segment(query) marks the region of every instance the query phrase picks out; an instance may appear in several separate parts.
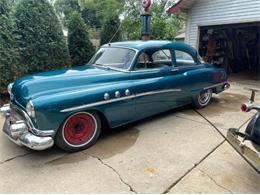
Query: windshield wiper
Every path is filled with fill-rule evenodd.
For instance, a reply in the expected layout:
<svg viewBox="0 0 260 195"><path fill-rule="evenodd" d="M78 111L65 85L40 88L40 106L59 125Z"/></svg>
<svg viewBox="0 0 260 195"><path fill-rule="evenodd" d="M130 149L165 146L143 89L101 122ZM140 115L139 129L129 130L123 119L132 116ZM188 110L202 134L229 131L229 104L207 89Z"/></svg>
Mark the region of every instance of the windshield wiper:
<svg viewBox="0 0 260 195"><path fill-rule="evenodd" d="M96 63L94 65L101 68L108 70L109 70L111 69L112 68L104 64L100 64Z"/></svg>

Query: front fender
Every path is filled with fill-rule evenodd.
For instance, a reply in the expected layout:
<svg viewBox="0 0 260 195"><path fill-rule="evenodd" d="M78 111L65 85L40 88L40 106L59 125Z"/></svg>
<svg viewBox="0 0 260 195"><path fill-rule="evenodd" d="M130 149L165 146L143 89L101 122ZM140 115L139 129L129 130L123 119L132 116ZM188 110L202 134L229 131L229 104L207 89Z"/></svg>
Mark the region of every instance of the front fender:
<svg viewBox="0 0 260 195"><path fill-rule="evenodd" d="M119 83L109 83L101 85L97 85L91 88L66 92L66 91L46 97L44 96L33 100L35 106L37 126L41 129L52 129L55 131L57 131L65 119L72 114L82 111L89 111L94 110L102 113L108 122L109 126L111 121L115 121L115 117L117 117L117 114L111 112L110 106L114 106L121 104L118 102L106 103L106 101L103 94L108 93L110 97L110 100L116 99L115 94L116 90L120 92L122 98L126 96L125 91L127 89L132 92L133 86L131 82L121 82ZM99 102L104 103L99 105L94 104ZM113 124L110 126L114 126Z"/></svg>

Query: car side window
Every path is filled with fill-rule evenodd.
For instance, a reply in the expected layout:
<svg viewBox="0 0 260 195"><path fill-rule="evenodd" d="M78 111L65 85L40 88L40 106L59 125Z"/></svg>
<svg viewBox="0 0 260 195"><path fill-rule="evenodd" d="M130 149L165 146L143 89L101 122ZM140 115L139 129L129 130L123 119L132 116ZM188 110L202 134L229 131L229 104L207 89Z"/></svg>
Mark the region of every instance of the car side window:
<svg viewBox="0 0 260 195"><path fill-rule="evenodd" d="M179 50L175 50L176 64L178 66L193 66L197 65L197 64L194 59L192 55L187 52Z"/></svg>
<svg viewBox="0 0 260 195"><path fill-rule="evenodd" d="M164 50L147 50L140 54L138 60L138 62L135 68L135 70L153 69L156 68L164 68L170 66L172 66L172 58L170 50L166 49L162 49Z"/></svg>
<svg viewBox="0 0 260 195"><path fill-rule="evenodd" d="M164 61L170 61L171 63L171 55L170 50L161 50L154 52L152 56L152 58L153 62Z"/></svg>

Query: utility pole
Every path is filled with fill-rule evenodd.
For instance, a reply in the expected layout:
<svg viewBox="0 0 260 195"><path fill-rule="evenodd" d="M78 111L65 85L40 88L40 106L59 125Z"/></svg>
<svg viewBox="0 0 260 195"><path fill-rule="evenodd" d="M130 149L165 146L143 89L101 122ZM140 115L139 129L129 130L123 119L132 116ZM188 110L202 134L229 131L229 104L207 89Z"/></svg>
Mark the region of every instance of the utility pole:
<svg viewBox="0 0 260 195"><path fill-rule="evenodd" d="M150 40L151 38L151 18L152 16L150 12L149 13L149 8L150 8L153 2L153 0L142 0L142 6L144 9L141 15L142 28L141 33L141 38L143 41Z"/></svg>

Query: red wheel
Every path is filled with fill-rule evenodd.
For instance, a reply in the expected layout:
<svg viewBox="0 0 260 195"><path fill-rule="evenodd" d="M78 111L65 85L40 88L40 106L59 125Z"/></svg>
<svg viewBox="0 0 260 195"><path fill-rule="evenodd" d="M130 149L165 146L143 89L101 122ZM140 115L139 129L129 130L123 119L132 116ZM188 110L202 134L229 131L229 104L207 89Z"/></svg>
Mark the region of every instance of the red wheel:
<svg viewBox="0 0 260 195"><path fill-rule="evenodd" d="M56 142L59 147L67 151L76 151L84 149L88 147L94 143L97 139L99 137L100 131L100 121L98 116L94 113L85 112L82 112L71 115L69 118L67 118L62 127L60 131L58 132Z"/></svg>
<svg viewBox="0 0 260 195"><path fill-rule="evenodd" d="M66 142L67 140L68 144L70 144L75 146L75 145L79 146L77 145L87 144L89 140L93 137L96 131L97 125L97 123L94 117L91 115L83 113L79 113L68 118L63 128L63 135Z"/></svg>

